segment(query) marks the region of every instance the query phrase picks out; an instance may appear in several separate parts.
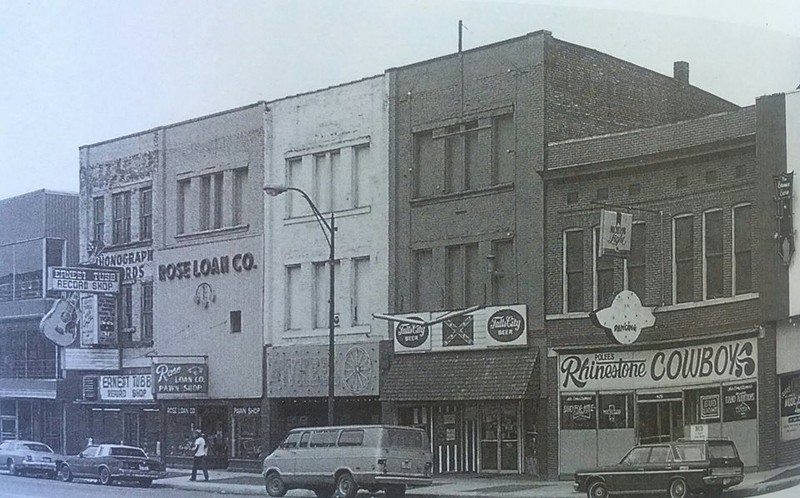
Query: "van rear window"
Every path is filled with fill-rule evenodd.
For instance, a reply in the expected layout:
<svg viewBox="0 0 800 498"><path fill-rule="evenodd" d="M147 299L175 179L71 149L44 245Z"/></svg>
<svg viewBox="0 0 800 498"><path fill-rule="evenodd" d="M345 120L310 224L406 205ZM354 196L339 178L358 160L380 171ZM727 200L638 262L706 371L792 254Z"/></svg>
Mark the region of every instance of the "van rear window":
<svg viewBox="0 0 800 498"><path fill-rule="evenodd" d="M364 430L342 430L339 439L338 446L360 446L363 444L364 436Z"/></svg>
<svg viewBox="0 0 800 498"><path fill-rule="evenodd" d="M310 447L333 447L336 443L337 430L320 430L318 431L313 431L310 442Z"/></svg>
<svg viewBox="0 0 800 498"><path fill-rule="evenodd" d="M422 448L424 446L423 433L420 431L398 429L394 428L387 429L388 437L388 445L391 446L399 447Z"/></svg>

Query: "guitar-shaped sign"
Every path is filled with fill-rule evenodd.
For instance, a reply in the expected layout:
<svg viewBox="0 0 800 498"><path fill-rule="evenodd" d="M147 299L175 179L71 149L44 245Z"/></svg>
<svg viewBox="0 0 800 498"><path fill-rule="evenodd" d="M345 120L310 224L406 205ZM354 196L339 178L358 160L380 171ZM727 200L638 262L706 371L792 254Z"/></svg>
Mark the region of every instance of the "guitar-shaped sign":
<svg viewBox="0 0 800 498"><path fill-rule="evenodd" d="M42 319L40 323L40 331L51 341L60 346L68 346L74 342L78 333L78 304L80 296L79 292L72 292L66 299L61 298L56 301L53 307Z"/></svg>

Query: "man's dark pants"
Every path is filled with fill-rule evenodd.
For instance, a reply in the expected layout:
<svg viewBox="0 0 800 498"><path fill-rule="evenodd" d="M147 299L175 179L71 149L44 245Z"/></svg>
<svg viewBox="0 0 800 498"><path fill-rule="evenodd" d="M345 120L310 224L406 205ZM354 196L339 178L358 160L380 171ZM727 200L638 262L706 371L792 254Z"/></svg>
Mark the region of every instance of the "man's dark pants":
<svg viewBox="0 0 800 498"><path fill-rule="evenodd" d="M207 482L209 478L208 472L206 466L206 456L194 456L192 469L191 480L196 480L196 476L198 468L202 469L204 477Z"/></svg>

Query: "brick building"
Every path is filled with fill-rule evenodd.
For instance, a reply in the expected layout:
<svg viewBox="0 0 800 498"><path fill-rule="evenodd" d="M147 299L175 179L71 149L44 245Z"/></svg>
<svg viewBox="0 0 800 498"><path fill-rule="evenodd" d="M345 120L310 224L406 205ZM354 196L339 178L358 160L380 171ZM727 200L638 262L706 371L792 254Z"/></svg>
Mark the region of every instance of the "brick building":
<svg viewBox="0 0 800 498"><path fill-rule="evenodd" d="M688 84L688 65L678 64L674 79L596 51L553 38L546 30L517 38L389 71L390 191L390 310L397 315L435 319L446 312L480 306L480 310L446 320L425 330L400 321L394 322L395 356L380 398L386 402L386 421L426 426L433 440L436 472L524 472L553 475L558 445L555 432L549 430L556 422L546 400L554 383L551 372L538 366L547 360L546 310L545 259L546 194L539 174L550 161L548 143L663 124L739 109L734 105Z"/></svg>

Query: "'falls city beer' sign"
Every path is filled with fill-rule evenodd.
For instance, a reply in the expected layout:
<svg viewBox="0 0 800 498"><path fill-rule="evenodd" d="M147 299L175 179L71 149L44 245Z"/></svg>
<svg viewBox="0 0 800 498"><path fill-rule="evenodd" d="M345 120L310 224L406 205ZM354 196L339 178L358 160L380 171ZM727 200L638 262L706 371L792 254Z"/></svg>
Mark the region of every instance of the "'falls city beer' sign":
<svg viewBox="0 0 800 498"><path fill-rule="evenodd" d="M703 345L656 350L603 352L586 354L565 354L559 356L559 388L565 391L611 389L637 389L688 385L743 380L756 377L757 371L757 343L754 338Z"/></svg>

